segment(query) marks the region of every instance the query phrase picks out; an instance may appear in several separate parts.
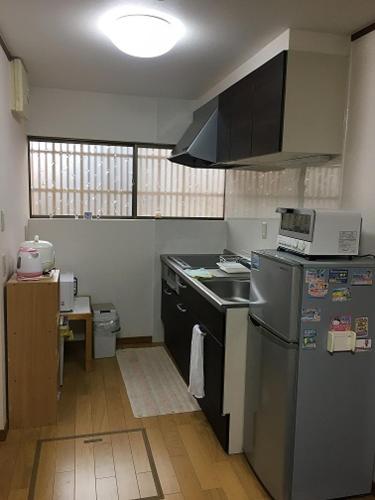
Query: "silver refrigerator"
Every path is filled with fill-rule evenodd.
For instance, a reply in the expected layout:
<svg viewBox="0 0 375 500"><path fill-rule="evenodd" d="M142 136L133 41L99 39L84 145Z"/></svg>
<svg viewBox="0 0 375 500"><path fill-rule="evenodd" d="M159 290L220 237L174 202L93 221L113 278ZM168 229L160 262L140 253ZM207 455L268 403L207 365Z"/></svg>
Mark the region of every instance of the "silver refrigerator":
<svg viewBox="0 0 375 500"><path fill-rule="evenodd" d="M375 325L375 260L360 258L349 260L308 260L282 251L263 250L252 253L252 262L246 384L245 432L244 437L246 455L253 469L272 497L277 500L325 500L369 493L372 488L375 442L375 348L372 344Z"/></svg>

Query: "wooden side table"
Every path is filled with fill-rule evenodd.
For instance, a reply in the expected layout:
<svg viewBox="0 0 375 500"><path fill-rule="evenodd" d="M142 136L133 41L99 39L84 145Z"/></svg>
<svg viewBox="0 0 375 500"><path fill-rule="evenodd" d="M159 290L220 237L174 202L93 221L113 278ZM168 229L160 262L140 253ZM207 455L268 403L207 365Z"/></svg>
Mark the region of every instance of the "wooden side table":
<svg viewBox="0 0 375 500"><path fill-rule="evenodd" d="M93 348L93 339L92 314L90 302L90 297L75 297L74 303L74 307L73 311L67 312L61 312L61 315L68 318L69 321L73 320L85 320L85 370L90 372L93 368L93 358L92 354Z"/></svg>

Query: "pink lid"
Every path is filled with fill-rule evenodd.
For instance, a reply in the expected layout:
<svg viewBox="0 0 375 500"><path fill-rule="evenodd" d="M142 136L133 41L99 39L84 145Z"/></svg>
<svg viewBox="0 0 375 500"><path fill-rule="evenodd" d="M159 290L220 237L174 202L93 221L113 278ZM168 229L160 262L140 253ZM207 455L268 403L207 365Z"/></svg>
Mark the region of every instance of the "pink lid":
<svg viewBox="0 0 375 500"><path fill-rule="evenodd" d="M20 252L24 252L33 253L38 252L37 249L36 249L29 247L20 247L19 250Z"/></svg>

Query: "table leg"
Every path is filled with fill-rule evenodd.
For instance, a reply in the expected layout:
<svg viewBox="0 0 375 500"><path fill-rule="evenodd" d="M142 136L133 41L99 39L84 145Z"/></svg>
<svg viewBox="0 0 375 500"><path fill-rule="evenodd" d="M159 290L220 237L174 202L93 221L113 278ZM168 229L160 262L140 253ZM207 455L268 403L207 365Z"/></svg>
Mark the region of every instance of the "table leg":
<svg viewBox="0 0 375 500"><path fill-rule="evenodd" d="M93 368L92 347L93 336L92 319L92 318L90 317L85 320L86 331L85 334L85 370L90 372Z"/></svg>

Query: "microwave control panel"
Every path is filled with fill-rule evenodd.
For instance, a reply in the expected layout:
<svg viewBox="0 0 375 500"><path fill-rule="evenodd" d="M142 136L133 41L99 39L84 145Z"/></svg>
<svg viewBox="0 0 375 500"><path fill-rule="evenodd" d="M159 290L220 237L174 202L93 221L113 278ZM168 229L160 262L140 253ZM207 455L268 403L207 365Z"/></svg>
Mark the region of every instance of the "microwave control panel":
<svg viewBox="0 0 375 500"><path fill-rule="evenodd" d="M277 239L277 243L278 247L293 251L305 255L309 255L311 250L311 243L307 241L289 237L281 235L278 235Z"/></svg>

